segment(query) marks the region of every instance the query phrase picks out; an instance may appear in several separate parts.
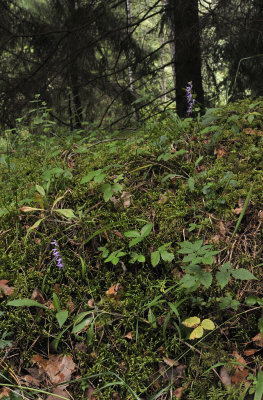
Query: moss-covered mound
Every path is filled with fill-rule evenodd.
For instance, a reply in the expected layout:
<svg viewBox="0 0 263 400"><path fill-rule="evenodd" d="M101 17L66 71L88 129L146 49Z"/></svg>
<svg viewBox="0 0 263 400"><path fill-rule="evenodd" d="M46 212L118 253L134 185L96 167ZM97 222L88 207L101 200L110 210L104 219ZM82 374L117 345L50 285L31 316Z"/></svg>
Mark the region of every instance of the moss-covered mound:
<svg viewBox="0 0 263 400"><path fill-rule="evenodd" d="M172 112L161 116L159 121L150 121L143 130L113 135L81 133L34 137L24 130L13 135L9 132L1 142L0 169L0 274L1 300L0 345L2 356L22 383L32 367L34 356L44 357L46 362L56 354L70 355L75 365L71 383L66 386L74 399L149 399L153 398L212 399L240 399L241 393L255 392L257 372L262 366L261 353L263 342L256 335L263 331L261 289L262 242L263 144L263 100L252 102L247 100L207 111L203 117L181 120ZM30 389L53 391L54 382L45 370L45 379L28 383ZM5 367L1 373L4 386L17 382ZM28 390L26 395L33 398L46 395Z"/></svg>

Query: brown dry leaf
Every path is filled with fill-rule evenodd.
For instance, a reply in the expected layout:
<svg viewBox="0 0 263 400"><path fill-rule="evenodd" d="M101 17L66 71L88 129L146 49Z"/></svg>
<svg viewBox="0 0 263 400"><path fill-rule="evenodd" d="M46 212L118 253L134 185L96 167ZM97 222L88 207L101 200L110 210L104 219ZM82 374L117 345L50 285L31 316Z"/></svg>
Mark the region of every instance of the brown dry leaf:
<svg viewBox="0 0 263 400"><path fill-rule="evenodd" d="M227 151L225 146L221 146L223 147L217 148L214 150L214 155L217 155L218 158L223 158L223 157L228 155L228 151Z"/></svg>
<svg viewBox="0 0 263 400"><path fill-rule="evenodd" d="M73 372L76 366L72 359L72 356L68 355L69 356L51 355L48 360L38 355L33 356L31 361L37 364L40 370L46 373L50 380L51 384L59 384L70 380Z"/></svg>
<svg viewBox="0 0 263 400"><path fill-rule="evenodd" d="M45 304L46 302L40 290L36 288L33 292L31 296L31 299L34 300L38 301L41 304Z"/></svg>
<svg viewBox="0 0 263 400"><path fill-rule="evenodd" d="M10 388L6 387L2 387L4 388L0 389L0 399L3 398L8 397L9 399L9 397L11 393L11 392Z"/></svg>
<svg viewBox="0 0 263 400"><path fill-rule="evenodd" d="M57 387L52 390L52 393L55 395L50 394L47 398L46 400L57 400L61 397L67 398L65 399L70 399L71 397L64 387ZM61 396L59 397L57 396Z"/></svg>
<svg viewBox="0 0 263 400"><path fill-rule="evenodd" d="M220 233L224 238L225 234L226 236L227 230L223 222L221 221L220 220L218 224Z"/></svg>
<svg viewBox="0 0 263 400"><path fill-rule="evenodd" d="M32 385L38 387L40 386L41 380L35 378L31 375L27 374L29 375L24 375L21 379L24 381L26 386L30 386Z"/></svg>
<svg viewBox="0 0 263 400"><path fill-rule="evenodd" d="M256 134L257 135L261 135L259 136L263 135L263 131L259 130L253 130L252 128L248 128L244 130L247 135L252 135Z"/></svg>
<svg viewBox="0 0 263 400"><path fill-rule="evenodd" d="M173 360L169 358L163 357L163 361L166 362L164 363L171 367L176 366L180 365L179 364L179 362L175 360Z"/></svg>
<svg viewBox="0 0 263 400"><path fill-rule="evenodd" d="M213 235L215 236L211 237L211 241L215 243L219 243L221 239L220 235Z"/></svg>
<svg viewBox="0 0 263 400"><path fill-rule="evenodd" d="M98 400L98 399L94 393L95 392L95 388L94 388L91 386L89 386L87 390L85 392L85 396L87 400Z"/></svg>
<svg viewBox="0 0 263 400"><path fill-rule="evenodd" d="M7 280L0 280L0 298L3 297L2 293L3 293L7 296L11 295L14 291L14 287L9 287L8 284L9 281Z"/></svg>
<svg viewBox="0 0 263 400"><path fill-rule="evenodd" d="M261 333L257 334L254 338L253 336L252 340L257 346L262 347L263 347L263 334Z"/></svg>
<svg viewBox="0 0 263 400"><path fill-rule="evenodd" d="M223 366L222 368L221 366L219 373L222 383L224 387L231 386L231 378L227 371L227 369Z"/></svg>
<svg viewBox="0 0 263 400"><path fill-rule="evenodd" d="M106 295L110 297L110 298L119 299L122 289L123 289L120 283L118 283L112 286L106 291Z"/></svg>
<svg viewBox="0 0 263 400"><path fill-rule="evenodd" d="M246 356L250 356L254 354L258 351L260 350L256 349L250 348L252 349L247 349L244 351L244 355Z"/></svg>
<svg viewBox="0 0 263 400"><path fill-rule="evenodd" d="M66 304L67 309L71 312L73 312L75 309L75 305L73 301L71 296L70 295L69 299Z"/></svg>
<svg viewBox="0 0 263 400"><path fill-rule="evenodd" d="M95 304L94 301L95 300L91 298L91 299L88 300L88 305L90 308L94 308Z"/></svg>
<svg viewBox="0 0 263 400"><path fill-rule="evenodd" d="M233 355L240 364L243 364L241 365L237 365L237 369L242 370L243 370L245 365L247 364L244 358L236 351L235 352L234 350Z"/></svg>
<svg viewBox="0 0 263 400"><path fill-rule="evenodd" d="M130 340L133 340L133 336L132 332L129 332L123 337Z"/></svg>
<svg viewBox="0 0 263 400"><path fill-rule="evenodd" d="M173 392L173 397L174 395L176 399L179 400L182 398L183 392L183 387L180 387L176 388Z"/></svg>
<svg viewBox="0 0 263 400"><path fill-rule="evenodd" d="M123 204L124 208L126 208L130 207L131 203L131 194L129 192L123 191L122 195L121 196L122 200L123 198Z"/></svg>
<svg viewBox="0 0 263 400"><path fill-rule="evenodd" d="M249 370L245 369L241 370L237 370L235 374L232 378L231 380L234 384L238 385L243 382L247 380L246 379L249 374Z"/></svg>
<svg viewBox="0 0 263 400"><path fill-rule="evenodd" d="M117 236L117 237L122 238L125 236L120 232L116 230L112 232Z"/></svg>
<svg viewBox="0 0 263 400"><path fill-rule="evenodd" d="M258 213L259 220L262 222L263 220L263 210L260 210Z"/></svg>
<svg viewBox="0 0 263 400"><path fill-rule="evenodd" d="M112 400L121 400L120 396L119 396L118 392L114 392L112 395Z"/></svg>

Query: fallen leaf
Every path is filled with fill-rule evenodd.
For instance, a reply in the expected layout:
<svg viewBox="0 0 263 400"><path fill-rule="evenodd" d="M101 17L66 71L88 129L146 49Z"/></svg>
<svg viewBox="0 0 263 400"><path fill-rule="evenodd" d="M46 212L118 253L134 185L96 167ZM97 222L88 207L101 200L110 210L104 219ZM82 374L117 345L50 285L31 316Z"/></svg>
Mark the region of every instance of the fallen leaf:
<svg viewBox="0 0 263 400"><path fill-rule="evenodd" d="M88 300L88 305L91 309L92 308L95 306L94 302L94 298L93 300L92 298Z"/></svg>
<svg viewBox="0 0 263 400"><path fill-rule="evenodd" d="M0 389L0 399L3 398L7 398L5 397L9 398L9 397L11 393L11 392L10 388L6 387L2 387L4 388Z"/></svg>
<svg viewBox="0 0 263 400"><path fill-rule="evenodd" d="M111 298L118 299L120 296L120 294L122 290L122 285L121 287L120 283L118 283L112 286L106 291L106 295L110 297Z"/></svg>
<svg viewBox="0 0 263 400"><path fill-rule="evenodd" d="M0 280L0 298L3 297L2 293L7 296L11 295L14 291L14 287L9 287L8 284L9 281L7 280Z"/></svg>
<svg viewBox="0 0 263 400"><path fill-rule="evenodd" d="M242 370L243 370L246 364L247 364L244 358L236 351L235 352L234 350L233 355L240 364L243 364L241 365L237 365L237 369Z"/></svg>
<svg viewBox="0 0 263 400"><path fill-rule="evenodd" d="M245 369L241 370L237 370L235 374L231 379L231 380L234 384L238 385L246 380L246 379L249 374L249 370Z"/></svg>
<svg viewBox="0 0 263 400"><path fill-rule="evenodd" d="M41 383L41 380L35 378L31 375L27 374L28 375L25 375L21 378L25 383L26 386L30 386L32 385L36 387L39 387Z"/></svg>
<svg viewBox="0 0 263 400"><path fill-rule="evenodd" d="M31 361L37 364L41 372L45 372L49 379L52 384L58 384L63 383L70 380L73 372L76 366L72 359L72 356L68 355L69 356L51 355L48 360L39 355L33 356Z"/></svg>
<svg viewBox="0 0 263 400"><path fill-rule="evenodd" d="M33 300L35 300L42 304L46 304L46 302L40 290L36 288L36 290L35 288L31 296L32 301Z"/></svg>
<svg viewBox="0 0 263 400"><path fill-rule="evenodd" d="M260 210L258 213L259 220L262 222L263 220L263 210Z"/></svg>
<svg viewBox="0 0 263 400"><path fill-rule="evenodd" d="M217 148L214 150L214 155L217 155L218 158L223 158L223 157L228 155L228 151L227 151L225 146L221 146L223 147Z"/></svg>
<svg viewBox="0 0 263 400"><path fill-rule="evenodd" d="M119 396L118 392L114 392L112 395L112 400L121 400L120 396Z"/></svg>
<svg viewBox="0 0 263 400"><path fill-rule="evenodd" d="M261 333L257 334L254 338L253 336L252 340L257 346L262 347L263 347L263 334Z"/></svg>
<svg viewBox="0 0 263 400"><path fill-rule="evenodd" d="M112 232L117 236L117 237L122 238L124 237L122 233L116 230Z"/></svg>
<svg viewBox="0 0 263 400"><path fill-rule="evenodd" d="M176 388L173 392L173 397L174 395L176 399L179 400L182 398L183 392L183 388L181 387Z"/></svg>
<svg viewBox="0 0 263 400"><path fill-rule="evenodd" d="M123 204L124 208L126 208L130 207L131 203L131 194L128 192L124 191L121 196L121 197L123 200Z"/></svg>
<svg viewBox="0 0 263 400"><path fill-rule="evenodd" d="M169 358L163 357L163 361L166 362L164 363L171 367L176 366L180 365L179 364L179 362L175 360L173 360Z"/></svg>
<svg viewBox="0 0 263 400"><path fill-rule="evenodd" d="M52 393L55 395L50 394L47 398L46 400L57 400L62 397L68 399L72 398L71 397L68 392L67 392L65 388L61 387L57 387L57 388L52 389Z"/></svg>
<svg viewBox="0 0 263 400"><path fill-rule="evenodd" d="M254 354L258 351L260 350L256 349L250 348L252 349L247 349L244 351L244 355L246 356L250 356Z"/></svg>
<svg viewBox="0 0 263 400"><path fill-rule="evenodd" d="M128 338L126 339L132 340L133 338L132 332L128 332L124 337L124 338Z"/></svg>
<svg viewBox="0 0 263 400"><path fill-rule="evenodd" d="M222 383L224 387L231 386L231 378L227 371L227 369L223 366L222 368L221 366L219 373Z"/></svg>

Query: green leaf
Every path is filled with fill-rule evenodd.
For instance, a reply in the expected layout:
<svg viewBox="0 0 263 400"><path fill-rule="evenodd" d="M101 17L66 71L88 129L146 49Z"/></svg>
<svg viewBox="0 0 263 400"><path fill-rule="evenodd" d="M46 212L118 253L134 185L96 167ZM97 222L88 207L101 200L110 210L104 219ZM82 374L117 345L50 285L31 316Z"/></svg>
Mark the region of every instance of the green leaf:
<svg viewBox="0 0 263 400"><path fill-rule="evenodd" d="M247 305L251 305L250 306L257 304L258 300L258 297L256 296L250 295L252 296L248 296L245 301Z"/></svg>
<svg viewBox="0 0 263 400"><path fill-rule="evenodd" d="M195 328L191 333L189 337L190 340L192 340L200 338L203 336L204 332L203 328L200 326L199 326Z"/></svg>
<svg viewBox="0 0 263 400"><path fill-rule="evenodd" d="M252 123L254 119L254 115L253 114L249 114L247 118L248 122L251 124Z"/></svg>
<svg viewBox="0 0 263 400"><path fill-rule="evenodd" d="M249 270L242 268L240 268L232 271L232 275L235 279L246 280L251 280L249 279L257 280L257 279Z"/></svg>
<svg viewBox="0 0 263 400"><path fill-rule="evenodd" d="M157 266L160 261L160 253L158 250L151 253L151 263L153 267Z"/></svg>
<svg viewBox="0 0 263 400"><path fill-rule="evenodd" d="M94 182L97 183L101 183L104 179L106 176L106 174L102 173L100 174L95 176L94 178Z"/></svg>
<svg viewBox="0 0 263 400"><path fill-rule="evenodd" d="M228 283L230 278L230 272L218 271L216 274L216 279L218 283L222 290Z"/></svg>
<svg viewBox="0 0 263 400"><path fill-rule="evenodd" d="M207 288L209 288L211 286L212 282L212 276L211 272L207 271L201 271L200 275L197 277L202 285L203 285Z"/></svg>
<svg viewBox="0 0 263 400"><path fill-rule="evenodd" d="M44 198L45 194L45 191L43 187L37 184L36 185L36 189Z"/></svg>
<svg viewBox="0 0 263 400"><path fill-rule="evenodd" d="M195 179L193 177L189 177L188 182L188 186L191 192L193 192L195 187Z"/></svg>
<svg viewBox="0 0 263 400"><path fill-rule="evenodd" d="M69 219L76 218L77 218L72 209L54 209L54 212L56 212L60 214Z"/></svg>
<svg viewBox="0 0 263 400"><path fill-rule="evenodd" d="M182 283L183 284L185 288L189 289L196 285L197 281L197 278L196 277L189 274L185 274L181 280L180 279L180 283Z"/></svg>
<svg viewBox="0 0 263 400"><path fill-rule="evenodd" d="M254 397L254 400L260 400L262 399L263 391L263 371L259 371L257 376L256 389Z"/></svg>
<svg viewBox="0 0 263 400"><path fill-rule="evenodd" d="M83 184L92 180L96 174L97 171L90 171L86 176L81 179L80 184Z"/></svg>
<svg viewBox="0 0 263 400"><path fill-rule="evenodd" d="M45 218L42 218L38 220L29 228L28 228L25 238L26 239L30 232L38 227Z"/></svg>
<svg viewBox="0 0 263 400"><path fill-rule="evenodd" d="M140 233L138 231L134 230L130 231L128 231L124 233L125 236L129 238L132 238L141 237Z"/></svg>
<svg viewBox="0 0 263 400"><path fill-rule="evenodd" d="M209 319L204 319L201 323L202 328L206 330L211 330L215 329L215 327L214 322Z"/></svg>
<svg viewBox="0 0 263 400"><path fill-rule="evenodd" d="M92 322L93 321L93 317L89 317L91 318L86 318L82 320L79 324L75 325L74 326L72 330L72 333L77 333L83 330L89 326Z"/></svg>
<svg viewBox="0 0 263 400"><path fill-rule="evenodd" d="M149 224L144 225L142 229L141 230L141 237L145 237L148 236L152 229L153 224L151 223L147 223Z"/></svg>
<svg viewBox="0 0 263 400"><path fill-rule="evenodd" d="M135 238L130 241L129 243L129 247L131 247L142 241L144 239L141 237L137 238Z"/></svg>
<svg viewBox="0 0 263 400"><path fill-rule="evenodd" d="M42 308L47 309L47 307L36 301L31 299L25 298L23 299L18 299L7 302L7 305L12 306L18 307L22 307L26 306L29 307L33 307L33 306Z"/></svg>
<svg viewBox="0 0 263 400"><path fill-rule="evenodd" d="M66 321L68 317L68 311L66 310L62 310L56 313L56 318L59 324L60 329L64 324Z"/></svg>
<svg viewBox="0 0 263 400"><path fill-rule="evenodd" d="M103 197L106 202L108 202L113 195L113 193L112 186L108 183L104 184L101 188L102 194L103 192Z"/></svg>
<svg viewBox="0 0 263 400"><path fill-rule="evenodd" d="M263 332L263 317L260 317L258 321L258 328L262 334Z"/></svg>
<svg viewBox="0 0 263 400"><path fill-rule="evenodd" d="M193 328L197 327L200 323L201 321L199 317L194 316L192 317L185 319L187 320L182 321L182 324L187 327L192 328Z"/></svg>
<svg viewBox="0 0 263 400"><path fill-rule="evenodd" d="M165 250L166 251L161 251L160 253L161 255L161 259L162 257L163 261L170 262L174 259L174 254L169 252Z"/></svg>
<svg viewBox="0 0 263 400"><path fill-rule="evenodd" d="M60 302L58 297L55 292L54 294L53 292L53 304L56 310L59 312L61 308L60 307Z"/></svg>

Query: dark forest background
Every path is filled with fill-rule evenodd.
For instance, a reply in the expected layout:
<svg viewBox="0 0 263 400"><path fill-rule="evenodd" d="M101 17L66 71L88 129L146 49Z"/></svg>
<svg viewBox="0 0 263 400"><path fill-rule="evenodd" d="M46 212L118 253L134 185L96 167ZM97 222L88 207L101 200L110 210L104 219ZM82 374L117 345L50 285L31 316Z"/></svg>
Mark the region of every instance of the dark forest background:
<svg viewBox="0 0 263 400"><path fill-rule="evenodd" d="M56 123L74 130L89 126L118 128L143 121L148 117L172 107L182 117L186 115L187 108L185 88L188 82L193 82L193 92L200 109L248 96L255 97L262 95L263 87L263 0L61 0L0 0L0 123L3 129L15 129L18 118L24 116L32 107L32 101L39 99L50 108L50 117Z"/></svg>

